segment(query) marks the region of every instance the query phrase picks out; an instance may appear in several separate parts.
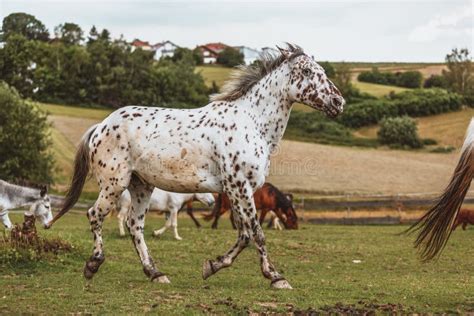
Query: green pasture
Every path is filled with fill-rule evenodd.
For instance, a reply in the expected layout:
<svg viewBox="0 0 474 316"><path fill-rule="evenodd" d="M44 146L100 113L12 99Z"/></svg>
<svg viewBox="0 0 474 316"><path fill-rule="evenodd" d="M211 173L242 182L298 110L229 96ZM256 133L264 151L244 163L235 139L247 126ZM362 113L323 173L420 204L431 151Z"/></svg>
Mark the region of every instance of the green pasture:
<svg viewBox="0 0 474 316"><path fill-rule="evenodd" d="M23 261L16 262L5 257L5 245L0 250L0 309L3 314L91 314L107 313L132 314L150 312L164 315L200 314L204 312L238 314L253 312L279 313L316 310L337 312L345 309L381 312L396 311L405 313L428 312L463 313L474 310L474 267L472 263L474 229L456 231L440 259L426 264L420 263L412 246L412 237L396 235L407 227L401 226L342 226L302 224L298 231L266 231L268 249L276 266L288 279L295 290L272 290L268 281L261 276L258 257L253 247L243 251L232 267L221 271L206 281L201 279L201 268L203 261L223 254L235 241L236 232L231 229L227 219L222 219L218 230L211 230L206 222L203 228L197 230L187 216L179 220L179 229L184 241L175 241L168 232L160 239L151 238L151 230L163 225L164 219L153 214L148 216L145 232L150 252L161 270L169 276L171 284L153 284L145 277L130 239L119 237L115 219L108 218L104 230L106 260L93 281L86 281L82 276L83 264L92 252L92 238L84 211L64 216L49 232L38 228L42 236L63 238L74 245L74 252L49 257L37 262ZM13 223L20 221L21 216L16 214L12 216Z"/></svg>

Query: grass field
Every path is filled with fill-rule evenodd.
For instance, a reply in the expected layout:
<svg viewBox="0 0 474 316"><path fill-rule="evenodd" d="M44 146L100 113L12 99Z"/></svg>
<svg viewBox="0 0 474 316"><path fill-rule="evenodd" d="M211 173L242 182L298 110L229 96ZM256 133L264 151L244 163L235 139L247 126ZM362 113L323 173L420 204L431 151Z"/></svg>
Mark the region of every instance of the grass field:
<svg viewBox="0 0 474 316"><path fill-rule="evenodd" d="M474 310L474 268L472 264L474 229L456 231L439 261L423 264L419 262L411 243L412 237L396 236L406 227L400 226L331 226L303 225L299 231L266 231L268 249L276 266L287 278L294 288L291 292L270 289L268 281L261 276L257 254L252 247L241 254L232 267L221 271L206 281L201 280L201 266L204 260L220 255L233 244L236 233L229 228L228 221L222 220L220 230L212 230L208 228L196 229L189 219L180 219L180 230L183 241L175 241L169 232L160 240L150 237L151 230L163 224L163 218L152 215L148 217L145 231L150 251L161 270L168 275L172 283L167 285L151 283L145 276L129 238L119 238L115 220L107 219L104 231L106 260L92 282L82 278L83 265L92 248L92 240L85 215L69 214L61 219L50 231L39 230L40 235L62 237L73 244L74 252L36 263L8 264L2 258L0 280L0 309L3 314L83 314L116 313L123 314L151 312L161 314L199 314L205 312L239 314L253 312L280 312L316 310L336 312L353 304L365 310L391 311L393 307L384 304L401 304L395 307L400 312L432 312L461 313ZM13 222L20 220L20 215L13 215Z"/></svg>

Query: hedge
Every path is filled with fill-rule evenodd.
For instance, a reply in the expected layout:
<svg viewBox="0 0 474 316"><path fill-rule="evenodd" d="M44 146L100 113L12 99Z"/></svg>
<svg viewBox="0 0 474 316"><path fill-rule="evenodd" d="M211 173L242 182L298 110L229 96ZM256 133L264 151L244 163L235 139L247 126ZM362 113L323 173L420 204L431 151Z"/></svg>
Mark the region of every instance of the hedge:
<svg viewBox="0 0 474 316"><path fill-rule="evenodd" d="M369 100L347 106L339 121L347 127L356 128L369 125L376 124L385 117L394 117L406 115L414 117L425 116L459 110L462 104L462 99L460 95L440 89L419 89L417 90L407 91L392 95L390 99Z"/></svg>
<svg viewBox="0 0 474 316"><path fill-rule="evenodd" d="M358 75L358 81L380 84L387 85L391 85L409 88L420 88L422 84L423 80L422 74L418 71L414 71L398 72L394 73L390 72L380 72L376 69L362 72Z"/></svg>

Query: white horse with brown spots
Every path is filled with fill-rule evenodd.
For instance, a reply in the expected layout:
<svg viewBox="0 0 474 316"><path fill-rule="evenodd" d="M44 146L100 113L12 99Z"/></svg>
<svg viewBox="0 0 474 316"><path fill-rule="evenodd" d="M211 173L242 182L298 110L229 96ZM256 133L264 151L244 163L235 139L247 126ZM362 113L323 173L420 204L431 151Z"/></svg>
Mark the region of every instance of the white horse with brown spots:
<svg viewBox="0 0 474 316"><path fill-rule="evenodd" d="M148 209L151 210L168 213L168 217L165 225L160 229L154 231L153 235L157 237L163 234L168 228L172 228L175 239L182 240L178 233L178 220L177 222L178 213L187 202L192 202L196 200L208 206L212 206L214 203L214 196L210 193L178 193L170 192L155 188L151 196ZM119 211L117 217L118 218L120 235L124 237L125 233L124 224L130 211L132 202L130 192L126 189L122 194L118 204Z"/></svg>
<svg viewBox="0 0 474 316"><path fill-rule="evenodd" d="M145 217L154 186L168 191L185 193L204 192L225 192L231 201L233 214L238 230L237 242L223 255L204 262L202 276L206 279L221 269L230 266L241 251L252 241L257 249L263 274L275 288L292 288L270 261L266 248L264 234L258 220L252 194L264 184L269 171L270 155L276 148L284 133L293 103L300 102L334 117L343 111L344 100L336 87L326 76L323 68L299 48L289 45L287 49L280 49L278 56L264 55L258 64L239 68L223 89L222 93L213 97L212 102L202 108L192 109L177 109L131 106L117 110L85 134L76 156L73 179L64 205L51 224L70 209L78 199L90 168L98 181L100 193L95 205L89 209L88 214L95 245L92 255L85 265L84 276L91 279L104 261L102 225L106 215L113 209L125 188L130 191L132 203L127 224L146 275L152 280L164 283L170 282L163 273L158 271L145 243L143 231Z"/></svg>

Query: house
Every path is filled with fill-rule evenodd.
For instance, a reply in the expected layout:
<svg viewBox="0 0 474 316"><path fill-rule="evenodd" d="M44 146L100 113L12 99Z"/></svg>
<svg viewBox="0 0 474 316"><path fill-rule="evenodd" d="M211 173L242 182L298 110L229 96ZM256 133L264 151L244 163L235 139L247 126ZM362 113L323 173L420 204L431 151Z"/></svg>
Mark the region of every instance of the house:
<svg viewBox="0 0 474 316"><path fill-rule="evenodd" d="M227 45L222 43L207 43L209 44L202 45L197 47L201 52L203 59L203 63L208 64L215 64L217 61L218 56L220 52L221 52L226 48L231 47Z"/></svg>
<svg viewBox="0 0 474 316"><path fill-rule="evenodd" d="M155 59L159 60L160 58L165 57L173 57L174 53L174 52L179 46L168 40L163 42L153 45L153 49L155 50Z"/></svg>
<svg viewBox="0 0 474 316"><path fill-rule="evenodd" d="M244 57L244 63L247 65L249 65L253 63L259 58L260 54L261 53L257 50L246 46L235 46L232 48L234 48L240 52Z"/></svg>
<svg viewBox="0 0 474 316"><path fill-rule="evenodd" d="M153 49L152 45L148 44L150 43L146 41L142 41L138 39L135 39L132 43L131 41L132 53L135 49L140 48L145 51L149 51L153 50Z"/></svg>
<svg viewBox="0 0 474 316"><path fill-rule="evenodd" d="M143 41L136 39L132 43L131 41L132 53L135 49L139 48L146 51L151 51L155 52L154 59L158 60L163 57L173 57L175 49L179 47L175 44L169 40L157 43L153 45L147 41Z"/></svg>

